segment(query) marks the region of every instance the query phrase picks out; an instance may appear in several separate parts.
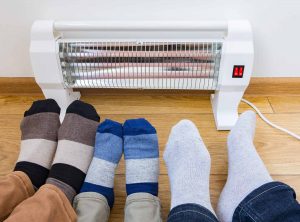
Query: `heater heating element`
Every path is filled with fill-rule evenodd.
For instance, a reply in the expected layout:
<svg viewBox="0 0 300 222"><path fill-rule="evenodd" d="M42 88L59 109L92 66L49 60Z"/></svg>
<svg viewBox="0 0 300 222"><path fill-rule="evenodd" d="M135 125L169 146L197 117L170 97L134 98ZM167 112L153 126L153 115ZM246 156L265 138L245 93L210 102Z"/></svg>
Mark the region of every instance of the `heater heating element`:
<svg viewBox="0 0 300 222"><path fill-rule="evenodd" d="M201 89L214 90L217 86L220 64L222 46L222 42L118 42L59 42L59 55L65 86L69 88L130 88L153 89Z"/></svg>
<svg viewBox="0 0 300 222"><path fill-rule="evenodd" d="M228 130L234 125L238 117L237 108L248 85L251 77L253 58L253 43L251 27L248 21L174 21L166 22L142 21L138 22L126 21L101 22L97 21L50 21L37 21L33 24L30 49L32 65L36 81L41 88L46 98L54 98L61 107L63 119L65 108L74 100L80 98L80 93L73 89L88 88L152 89L205 90L214 90L211 100L217 129L222 130Z"/></svg>

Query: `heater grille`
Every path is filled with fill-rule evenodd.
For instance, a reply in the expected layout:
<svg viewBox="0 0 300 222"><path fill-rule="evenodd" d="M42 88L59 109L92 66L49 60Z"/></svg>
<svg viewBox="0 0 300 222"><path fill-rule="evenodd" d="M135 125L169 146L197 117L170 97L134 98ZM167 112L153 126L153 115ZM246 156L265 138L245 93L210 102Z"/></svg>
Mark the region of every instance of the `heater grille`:
<svg viewBox="0 0 300 222"><path fill-rule="evenodd" d="M222 47L222 42L86 42L58 41L59 58L65 86L69 88L130 88L153 89L202 89L213 90L217 87L219 72Z"/></svg>

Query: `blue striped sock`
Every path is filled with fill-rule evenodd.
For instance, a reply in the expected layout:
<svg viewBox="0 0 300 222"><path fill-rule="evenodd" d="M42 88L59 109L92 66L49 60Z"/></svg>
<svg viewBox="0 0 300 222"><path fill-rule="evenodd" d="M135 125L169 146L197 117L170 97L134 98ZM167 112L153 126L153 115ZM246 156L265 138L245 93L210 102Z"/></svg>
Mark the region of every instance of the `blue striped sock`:
<svg viewBox="0 0 300 222"><path fill-rule="evenodd" d="M126 187L127 195L140 192L149 193L155 196L159 195L158 194L158 186L159 164L159 154L157 134L155 129L147 120L143 119L132 119L126 121L123 126L124 144L124 155L126 163Z"/></svg>
<svg viewBox="0 0 300 222"><path fill-rule="evenodd" d="M93 158L88 170L85 180L80 192L95 192L100 194L104 196L107 200L110 207L112 207L114 202L114 190L113 192L115 170L120 160L122 155L123 138L122 126L120 123L110 120L106 120L98 126L96 137L95 149Z"/></svg>

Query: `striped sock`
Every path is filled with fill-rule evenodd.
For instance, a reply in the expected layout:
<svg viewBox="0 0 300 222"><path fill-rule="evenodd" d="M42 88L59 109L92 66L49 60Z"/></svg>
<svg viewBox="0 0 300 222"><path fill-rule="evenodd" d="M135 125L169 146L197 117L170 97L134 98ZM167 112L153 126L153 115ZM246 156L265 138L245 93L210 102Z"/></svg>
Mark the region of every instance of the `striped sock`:
<svg viewBox="0 0 300 222"><path fill-rule="evenodd" d="M95 148L94 155L93 159L89 168L83 185L80 192L94 192L98 193L102 195L106 198L109 205L112 208L114 201L114 190L113 192L115 170L120 160L122 155L123 137L122 126L120 123L110 120L106 120L100 124L97 130Z"/></svg>
<svg viewBox="0 0 300 222"><path fill-rule="evenodd" d="M126 187L127 195L143 192L144 193L149 193L155 196L159 195L158 194L158 186L159 164L159 154L157 134L155 129L147 120L143 119L132 119L126 121L123 126L124 144L124 155L126 163Z"/></svg>
<svg viewBox="0 0 300 222"><path fill-rule="evenodd" d="M49 171L57 145L57 136L60 123L59 119L60 109L57 103L51 99L41 100L33 102L32 106L24 114L24 118L22 121L20 126L22 135L21 140L20 152L14 171L21 171L27 174L31 181L35 189L37 189L44 184L49 173Z"/></svg>
<svg viewBox="0 0 300 222"><path fill-rule="evenodd" d="M58 144L57 149L49 175L46 183L54 185L61 189L66 195L71 203L75 195L79 192L85 177L93 155L96 131L99 120L100 119L94 107L89 104L77 100L70 104L66 111L66 115L60 128L58 134Z"/></svg>

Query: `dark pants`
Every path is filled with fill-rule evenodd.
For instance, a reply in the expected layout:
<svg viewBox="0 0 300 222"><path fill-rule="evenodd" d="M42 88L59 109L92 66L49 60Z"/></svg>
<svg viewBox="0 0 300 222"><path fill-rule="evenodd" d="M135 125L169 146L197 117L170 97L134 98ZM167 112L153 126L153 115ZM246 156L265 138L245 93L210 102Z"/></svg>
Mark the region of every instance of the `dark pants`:
<svg viewBox="0 0 300 222"><path fill-rule="evenodd" d="M295 191L287 185L280 182L271 182L260 187L249 194L239 205L235 210L232 222L300 222L300 206L296 199ZM218 219L208 210L200 205L192 204L183 204L172 209L168 217L168 222L218 222Z"/></svg>

